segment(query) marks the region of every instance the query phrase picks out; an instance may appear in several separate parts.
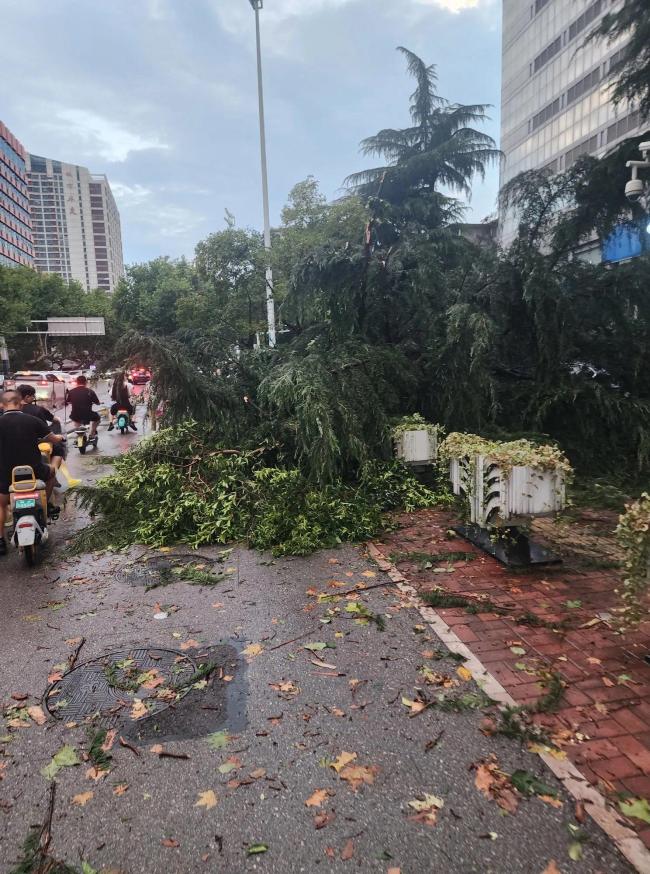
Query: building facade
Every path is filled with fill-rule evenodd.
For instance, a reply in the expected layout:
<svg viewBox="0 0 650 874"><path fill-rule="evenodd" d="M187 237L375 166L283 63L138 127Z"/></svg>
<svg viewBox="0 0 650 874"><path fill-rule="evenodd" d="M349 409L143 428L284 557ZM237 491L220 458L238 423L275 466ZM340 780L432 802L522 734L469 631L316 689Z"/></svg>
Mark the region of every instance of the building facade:
<svg viewBox="0 0 650 874"><path fill-rule="evenodd" d="M504 152L500 181L502 186L524 170L547 168L550 173L565 172L584 154L601 157L623 140L642 132L642 120L634 106L625 104L614 107L610 98L610 74L616 70L625 37L613 43L597 40L587 42L586 38L606 12L617 5L620 0L503 0L501 131L501 148ZM516 235L516 216L500 214L500 241L507 246Z"/></svg>
<svg viewBox="0 0 650 874"><path fill-rule="evenodd" d="M0 121L0 264L7 266L33 266L34 258L32 227L26 167L26 154L22 145L4 124Z"/></svg>
<svg viewBox="0 0 650 874"><path fill-rule="evenodd" d="M86 167L68 164L34 155L27 155L27 169L34 235L34 263L38 271L60 274L67 281L78 280L87 291L97 288L112 292L124 273L120 220L119 214L106 176L92 175Z"/></svg>

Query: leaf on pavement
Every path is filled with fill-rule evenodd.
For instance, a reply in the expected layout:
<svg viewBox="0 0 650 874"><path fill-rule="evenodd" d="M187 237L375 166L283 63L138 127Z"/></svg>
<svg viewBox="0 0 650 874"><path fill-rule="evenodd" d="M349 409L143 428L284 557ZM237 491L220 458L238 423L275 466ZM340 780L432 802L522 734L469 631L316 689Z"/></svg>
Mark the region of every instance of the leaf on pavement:
<svg viewBox="0 0 650 874"><path fill-rule="evenodd" d="M560 870L557 867L555 860L550 860L547 866L541 874L561 874Z"/></svg>
<svg viewBox="0 0 650 874"><path fill-rule="evenodd" d="M197 807L202 807L206 809L213 809L217 804L217 798L215 792L212 790L208 790L199 793L198 798L194 806Z"/></svg>
<svg viewBox="0 0 650 874"><path fill-rule="evenodd" d="M264 853L268 851L268 845L261 843L251 844L247 849L247 855L255 855Z"/></svg>
<svg viewBox="0 0 650 874"><path fill-rule="evenodd" d="M161 846L168 848L176 848L180 846L180 843L174 839L166 838L161 841Z"/></svg>
<svg viewBox="0 0 650 874"><path fill-rule="evenodd" d="M406 697L402 697L401 701L403 705L409 709L413 715L422 712L427 706L425 702L416 700L412 700Z"/></svg>
<svg viewBox="0 0 650 874"><path fill-rule="evenodd" d="M263 646L258 643L250 644L242 651L242 655L247 656L254 657L260 654L263 650Z"/></svg>
<svg viewBox="0 0 650 874"><path fill-rule="evenodd" d="M321 651L327 648L328 644L324 642L314 642L312 643L304 644L302 648L312 651L312 652Z"/></svg>
<svg viewBox="0 0 650 874"><path fill-rule="evenodd" d="M470 670L463 666L459 666L456 671L458 675L463 681L467 682L471 680L473 676Z"/></svg>
<svg viewBox="0 0 650 874"><path fill-rule="evenodd" d="M48 779L53 780L59 770L65 767L69 767L79 765L80 761L74 748L68 745L64 745L54 756L48 765L41 769L41 774Z"/></svg>
<svg viewBox="0 0 650 874"><path fill-rule="evenodd" d="M209 734L206 738L208 745L213 749L221 749L227 746L230 740L230 737L227 731L223 730Z"/></svg>
<svg viewBox="0 0 650 874"><path fill-rule="evenodd" d="M124 783L120 783L115 786L113 790L113 794L118 797L124 795L129 788L128 784Z"/></svg>
<svg viewBox="0 0 650 874"><path fill-rule="evenodd" d="M513 785L522 795L527 796L537 795L541 797L545 800L550 797L556 799L557 793L554 788L545 783L530 772L523 770L517 770L510 775L510 780Z"/></svg>
<svg viewBox="0 0 650 874"><path fill-rule="evenodd" d="M378 766L357 766L349 765L339 772L339 777L348 783L355 792L361 785L372 785L379 770Z"/></svg>
<svg viewBox="0 0 650 874"><path fill-rule="evenodd" d="M485 797L495 801L499 807L509 813L516 812L518 804L517 791L512 784L508 775L500 770L495 756L493 754L487 759L482 760L471 766L476 770L475 786Z"/></svg>
<svg viewBox="0 0 650 874"><path fill-rule="evenodd" d="M352 839L349 839L344 846L341 852L341 860L346 861L350 860L354 854L354 847Z"/></svg>
<svg viewBox="0 0 650 874"><path fill-rule="evenodd" d="M130 715L133 720L137 720L147 716L149 712L146 706L141 699L135 697L131 710Z"/></svg>
<svg viewBox="0 0 650 874"><path fill-rule="evenodd" d="M96 782L98 782L106 777L109 772L108 770L93 766L88 768L85 774L86 778L94 780Z"/></svg>
<svg viewBox="0 0 650 874"><path fill-rule="evenodd" d="M368 578L372 578L376 577L376 572L368 570L361 572L361 576Z"/></svg>
<svg viewBox="0 0 650 874"><path fill-rule="evenodd" d="M200 648L201 644L194 639L189 639L180 645L180 649L184 651L192 649Z"/></svg>
<svg viewBox="0 0 650 874"><path fill-rule="evenodd" d="M327 800L329 794L327 789L316 789L312 794L305 802L305 806L312 807L321 807L323 802Z"/></svg>
<svg viewBox="0 0 650 874"><path fill-rule="evenodd" d="M625 816L632 817L650 824L650 805L647 799L643 798L634 798L619 802L619 808Z"/></svg>
<svg viewBox="0 0 650 874"><path fill-rule="evenodd" d="M410 820L423 823L432 826L436 824L438 810L442 809L444 805L444 800L436 796L429 794L424 794L422 798L415 799L408 802L409 807L416 811L416 814L409 817Z"/></svg>
<svg viewBox="0 0 650 874"><path fill-rule="evenodd" d="M340 754L336 760L331 763L331 767L338 773L339 773L349 764L357 758L357 754L353 752L345 752L345 751Z"/></svg>
<svg viewBox="0 0 650 874"><path fill-rule="evenodd" d="M319 830L325 827L335 818L335 814L331 812L324 811L315 815L313 822L315 829Z"/></svg>
<svg viewBox="0 0 650 874"><path fill-rule="evenodd" d="M44 712L40 706L35 705L27 708L27 712L35 724L39 725L39 726L44 724L46 720L46 717Z"/></svg>
<svg viewBox="0 0 650 874"><path fill-rule="evenodd" d="M72 799L72 804L84 807L94 796L94 793L91 791L86 792L75 795Z"/></svg>

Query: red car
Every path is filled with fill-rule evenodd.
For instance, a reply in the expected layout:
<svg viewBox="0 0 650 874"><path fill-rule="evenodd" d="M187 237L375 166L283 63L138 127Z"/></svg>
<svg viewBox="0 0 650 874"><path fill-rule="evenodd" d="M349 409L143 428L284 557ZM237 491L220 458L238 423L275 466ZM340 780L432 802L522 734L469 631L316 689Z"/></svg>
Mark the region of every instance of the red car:
<svg viewBox="0 0 650 874"><path fill-rule="evenodd" d="M129 381L134 385L146 385L151 379L151 372L148 368L141 367L130 370Z"/></svg>

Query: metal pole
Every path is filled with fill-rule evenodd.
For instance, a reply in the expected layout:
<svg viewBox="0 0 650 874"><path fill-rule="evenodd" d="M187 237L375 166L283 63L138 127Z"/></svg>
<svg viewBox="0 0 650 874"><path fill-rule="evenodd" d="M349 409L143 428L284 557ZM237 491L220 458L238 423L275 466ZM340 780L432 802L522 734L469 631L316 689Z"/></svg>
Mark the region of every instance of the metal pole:
<svg viewBox="0 0 650 874"><path fill-rule="evenodd" d="M264 224L264 241L267 262L266 271L266 299L268 330L268 346L273 349L276 345L276 339L273 279L271 263L271 239L266 145L262 69L260 27L259 16L260 2L255 2L254 9L255 13L256 33L259 118L263 200Z"/></svg>

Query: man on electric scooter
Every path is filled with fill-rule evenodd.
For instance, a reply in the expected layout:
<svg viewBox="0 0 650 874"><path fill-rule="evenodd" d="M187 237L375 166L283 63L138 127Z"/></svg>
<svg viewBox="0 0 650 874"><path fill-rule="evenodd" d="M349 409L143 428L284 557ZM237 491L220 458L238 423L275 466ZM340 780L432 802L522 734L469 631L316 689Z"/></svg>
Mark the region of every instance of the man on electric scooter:
<svg viewBox="0 0 650 874"><path fill-rule="evenodd" d="M22 411L38 418L51 428L52 433L61 434L61 426L60 421L56 418L52 412L45 407L36 403L36 391L34 387L30 385L20 385L16 388L22 399ZM52 464L57 471L65 458L65 448L63 444L53 446L52 459Z"/></svg>
<svg viewBox="0 0 650 874"><path fill-rule="evenodd" d="M33 469L35 477L45 483L48 502L48 511L58 510L49 503L55 482L54 468L43 462L38 446L40 442L45 441L55 445L63 441L64 437L51 433L48 425L36 417L25 414L21 409L21 395L15 391L6 391L2 396L3 414L0 418L0 556L7 553L5 534L6 511L9 503L9 490L13 468L26 465Z"/></svg>
<svg viewBox="0 0 650 874"><path fill-rule="evenodd" d="M89 439L94 440L97 435L97 427L100 420L99 414L92 409L93 405L100 405L99 399L93 390L87 387L87 378L83 375L79 375L76 380L77 386L67 393L66 401L66 405L71 404L71 412L70 417L74 424L78 426L91 424L91 429Z"/></svg>

